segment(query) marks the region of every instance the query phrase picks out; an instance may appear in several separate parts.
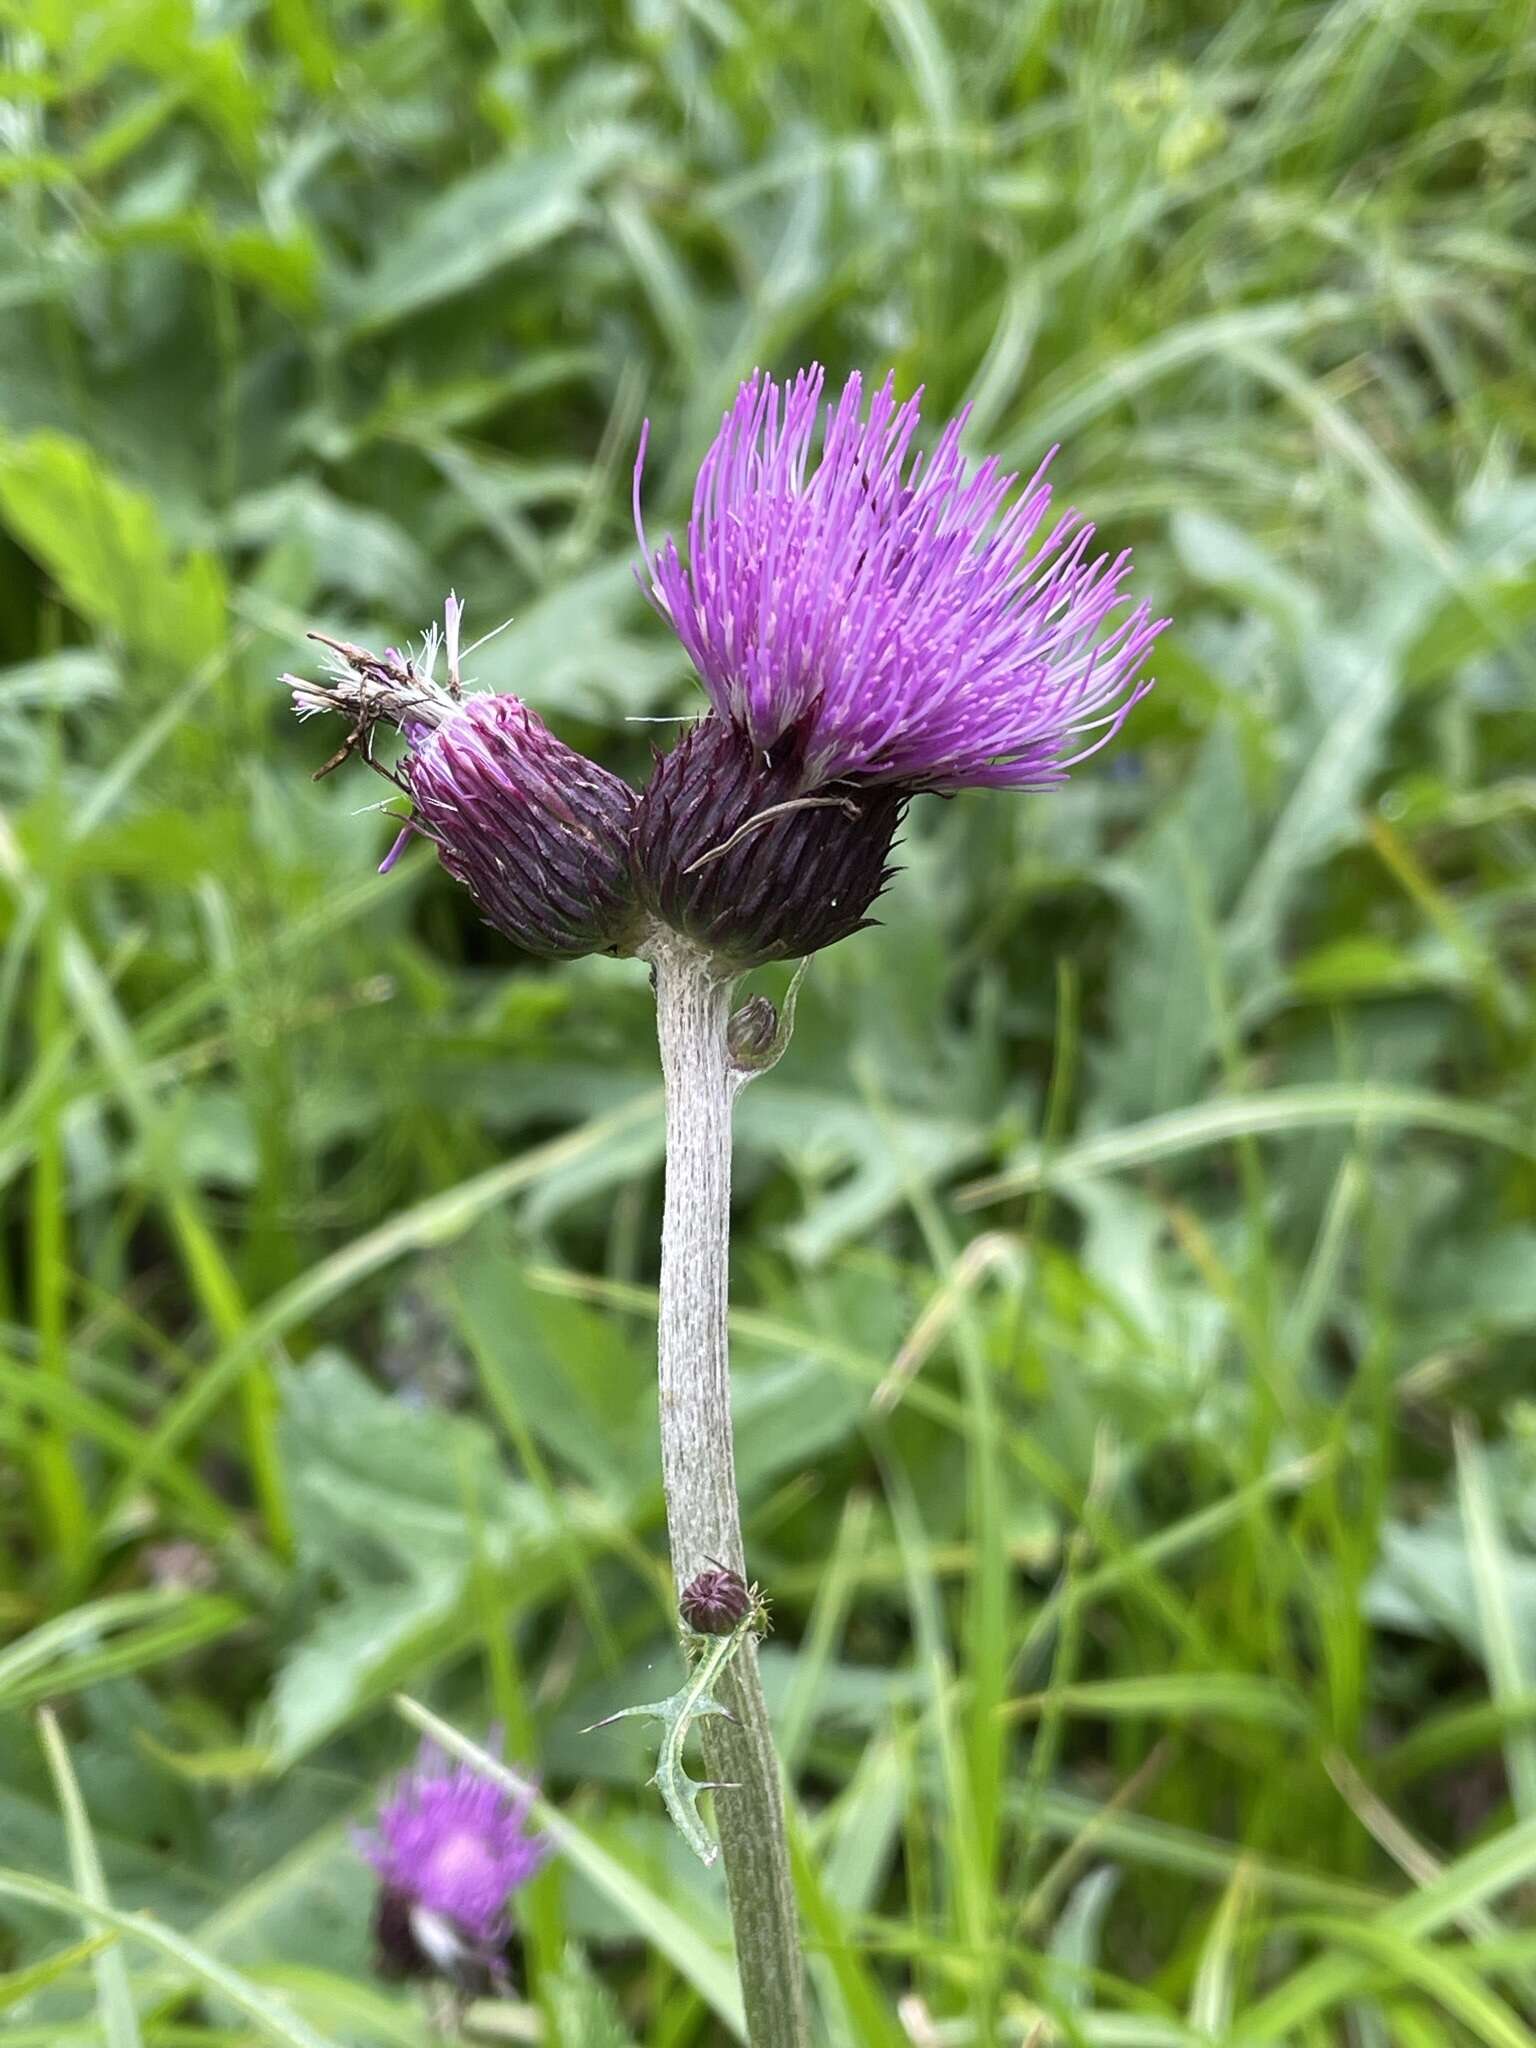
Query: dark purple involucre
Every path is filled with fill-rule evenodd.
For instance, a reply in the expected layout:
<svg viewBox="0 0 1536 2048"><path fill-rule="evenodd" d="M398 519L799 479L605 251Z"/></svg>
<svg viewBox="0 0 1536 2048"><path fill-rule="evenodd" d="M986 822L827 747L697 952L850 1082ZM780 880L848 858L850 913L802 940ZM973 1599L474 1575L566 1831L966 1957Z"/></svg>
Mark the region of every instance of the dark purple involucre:
<svg viewBox="0 0 1536 2048"><path fill-rule="evenodd" d="M639 493L644 437L635 473L635 511L655 606L679 634L717 711L767 756L794 733L803 790L841 781L899 784L910 790L1050 786L1111 738L1147 687L1140 668L1163 625L1125 591L1130 555L1090 554L1095 528L1069 509L1037 539L1052 499L1044 464L1009 506L1014 479L991 457L972 467L960 450L966 413L945 426L930 456L911 453L921 393L898 405L889 377L864 408L861 377L850 376L816 443L824 372L815 365L786 388L757 372L742 387L698 473L685 562L671 537L652 553L640 525Z"/></svg>
<svg viewBox="0 0 1536 2048"><path fill-rule="evenodd" d="M641 900L659 919L738 969L818 951L868 924L867 911L892 872L886 861L909 794L900 788L829 785L807 798L794 749L781 743L777 758L760 755L745 734L713 714L696 723L657 762L637 809L631 859Z"/></svg>
<svg viewBox="0 0 1536 2048"><path fill-rule="evenodd" d="M450 1767L440 1751L426 1743L415 1767L401 1778L379 1814L375 1832L358 1837L359 1850L378 1873L386 1895L406 1917L428 1914L448 1923L465 1942L482 1947L504 1941L509 1931L508 1902L511 1893L536 1872L550 1851L548 1839L526 1831L530 1800L512 1796L465 1764Z"/></svg>
<svg viewBox="0 0 1536 2048"><path fill-rule="evenodd" d="M439 724L406 725L410 746L400 769L418 809L411 828L436 842L444 869L466 886L491 924L529 953L570 957L598 950L624 950L635 935L637 911L629 870L629 836L637 797L625 782L558 739L520 699L510 694L472 695L446 709Z"/></svg>

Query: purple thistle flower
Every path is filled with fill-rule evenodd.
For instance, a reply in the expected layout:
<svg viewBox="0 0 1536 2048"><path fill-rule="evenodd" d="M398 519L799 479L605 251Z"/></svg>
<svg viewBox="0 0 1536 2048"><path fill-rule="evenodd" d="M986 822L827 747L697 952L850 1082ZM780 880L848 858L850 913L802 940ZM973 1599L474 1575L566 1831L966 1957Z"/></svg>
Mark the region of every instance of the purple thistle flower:
<svg viewBox="0 0 1536 2048"><path fill-rule="evenodd" d="M435 1745L426 1743L414 1768L401 1777L379 1814L375 1832L358 1836L357 1848L380 1876L390 1919L443 1974L456 1951L484 1957L508 1939L508 1897L537 1871L551 1849L548 1839L527 1831L530 1798L512 1796L464 1763L451 1767Z"/></svg>
<svg viewBox="0 0 1536 2048"><path fill-rule="evenodd" d="M946 791L969 787L1049 788L1112 737L1150 683L1139 672L1164 622L1125 592L1130 555L1090 554L1095 528L1070 509L1037 538L1051 502L1044 464L1009 506L1014 479L991 457L972 467L960 451L966 413L946 425L930 457L910 454L922 393L898 405L889 376L864 409L862 379L851 374L828 417L813 461L824 373L815 365L786 388L757 372L744 383L698 473L685 563L670 536L653 554L645 539L639 503L645 436L634 473L635 515L655 606L679 634L718 713L770 757L791 739L802 790L840 781Z"/></svg>

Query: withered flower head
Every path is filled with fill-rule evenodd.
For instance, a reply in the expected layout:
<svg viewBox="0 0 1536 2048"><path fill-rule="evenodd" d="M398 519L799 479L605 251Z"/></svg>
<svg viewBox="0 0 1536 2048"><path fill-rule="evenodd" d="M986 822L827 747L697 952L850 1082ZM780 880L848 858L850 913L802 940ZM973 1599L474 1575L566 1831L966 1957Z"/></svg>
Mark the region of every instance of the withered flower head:
<svg viewBox="0 0 1536 2048"><path fill-rule="evenodd" d="M566 958L601 950L628 951L636 940L641 916L630 877L628 841L637 797L627 783L558 739L526 704L510 693L465 694L460 675L459 629L463 606L450 595L442 634L433 626L417 659L392 648L380 656L346 642L325 639L327 676L321 683L287 676L300 716L331 710L352 721L348 741L321 773L360 747L370 760L374 727L392 723L404 734L408 748L394 769L381 769L416 806L383 864L387 870L412 834L431 839L446 870L466 887L490 923L527 952ZM447 685L434 677L440 649L447 653Z"/></svg>

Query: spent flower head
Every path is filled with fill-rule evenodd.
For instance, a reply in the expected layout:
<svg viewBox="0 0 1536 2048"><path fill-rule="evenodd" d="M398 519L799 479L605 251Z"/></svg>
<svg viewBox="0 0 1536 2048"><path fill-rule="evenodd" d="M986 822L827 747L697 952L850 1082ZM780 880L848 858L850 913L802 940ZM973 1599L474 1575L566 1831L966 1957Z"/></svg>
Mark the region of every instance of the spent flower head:
<svg viewBox="0 0 1536 2048"><path fill-rule="evenodd" d="M321 774L358 749L415 805L382 865L387 870L413 835L433 841L445 870L465 885L492 926L530 953L569 957L600 950L626 951L637 934L638 908L629 870L628 843L636 796L627 783L557 738L531 709L512 693L465 693L461 670L460 633L463 605L450 594L441 631L430 627L416 656L391 647L381 656L345 641L314 635L327 648L322 682L285 675L300 717L330 710L352 721L348 739ZM397 766L385 767L374 760L373 735L378 724L395 725L408 744ZM446 655L446 683L436 677L439 653Z"/></svg>

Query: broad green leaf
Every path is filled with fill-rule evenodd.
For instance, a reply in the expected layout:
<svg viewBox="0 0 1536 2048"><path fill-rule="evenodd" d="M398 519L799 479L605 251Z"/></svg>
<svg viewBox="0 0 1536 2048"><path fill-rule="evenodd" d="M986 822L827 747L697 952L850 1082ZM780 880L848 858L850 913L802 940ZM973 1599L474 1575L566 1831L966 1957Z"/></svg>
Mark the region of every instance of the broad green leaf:
<svg viewBox="0 0 1536 2048"><path fill-rule="evenodd" d="M143 658L179 674L197 668L218 651L224 636L225 590L222 571L212 555L178 552L168 538L153 499L114 478L83 443L59 434L41 433L0 446L0 516L18 541L38 558L70 603L84 618Z"/></svg>
<svg viewBox="0 0 1536 2048"><path fill-rule="evenodd" d="M280 541L307 551L316 591L341 591L359 600L382 604L402 636L423 632L442 604L433 568L412 536L383 510L342 500L314 479L302 477L247 496L232 507L227 520L228 538L239 547L270 547Z"/></svg>
<svg viewBox="0 0 1536 2048"><path fill-rule="evenodd" d="M389 244L375 266L360 282L347 312L353 330L369 334L473 286L504 265L537 252L564 235L583 218L590 190L631 151L633 141L620 129L599 127L545 152L510 157L465 177L435 198Z"/></svg>
<svg viewBox="0 0 1536 2048"><path fill-rule="evenodd" d="M400 1397L380 1394L337 1357L322 1355L287 1380L282 1430L300 1564L342 1589L288 1648L272 1690L266 1732L275 1768L290 1765L363 1706L382 1697L463 1622L477 1555L487 1567L537 1588L536 1566L550 1567L554 1546L573 1531L557 1527L536 1490L501 1471L490 1435L477 1420L423 1412Z"/></svg>
<svg viewBox="0 0 1536 2048"><path fill-rule="evenodd" d="M1210 958L1219 951L1218 924L1248 865L1254 836L1254 805L1231 726L1223 723L1210 735L1176 804L1165 810L1110 868L1107 877L1126 909L1128 930L1117 951L1109 1041L1094 1060L1096 1121L1114 1120L1172 1110L1188 1102L1214 1048L1216 1023Z"/></svg>

